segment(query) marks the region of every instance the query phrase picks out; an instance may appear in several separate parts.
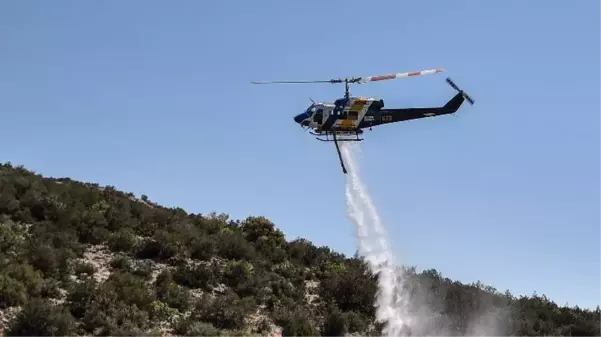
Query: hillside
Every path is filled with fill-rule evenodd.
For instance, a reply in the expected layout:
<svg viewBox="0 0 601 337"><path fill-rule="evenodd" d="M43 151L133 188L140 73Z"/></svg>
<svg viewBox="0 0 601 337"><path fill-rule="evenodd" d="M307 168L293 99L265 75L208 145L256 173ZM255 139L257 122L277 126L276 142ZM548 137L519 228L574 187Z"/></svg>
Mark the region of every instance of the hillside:
<svg viewBox="0 0 601 337"><path fill-rule="evenodd" d="M140 199L111 187L79 182L66 178L46 178L10 163L0 166L0 327L5 335L162 335L169 334L192 335L308 335L379 334L380 324L374 324L374 299L376 292L376 278L368 275L366 266L358 256L348 257L303 239L289 240L267 219L259 216L235 221L224 214L190 214L179 208L166 208L151 202L145 195ZM516 297L479 283L465 284L449 280L433 269L419 273L413 268L403 268L410 280L407 285L421 304L416 310L427 308L428 330L413 333L460 335L485 332L473 330L474 321L494 320L497 329L490 334L537 335L599 335L599 308L595 311L559 306L544 296Z"/></svg>

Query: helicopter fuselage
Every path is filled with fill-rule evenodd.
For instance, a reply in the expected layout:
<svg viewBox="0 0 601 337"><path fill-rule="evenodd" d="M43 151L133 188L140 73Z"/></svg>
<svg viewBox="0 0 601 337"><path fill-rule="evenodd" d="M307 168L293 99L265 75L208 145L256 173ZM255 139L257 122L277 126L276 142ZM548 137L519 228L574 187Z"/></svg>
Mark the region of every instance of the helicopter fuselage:
<svg viewBox="0 0 601 337"><path fill-rule="evenodd" d="M311 104L304 112L294 117L294 121L302 126L314 129L317 132L341 132L356 131L369 126L373 122L379 117L381 109L384 105L383 100L369 97L351 97L338 99L334 102L319 102Z"/></svg>

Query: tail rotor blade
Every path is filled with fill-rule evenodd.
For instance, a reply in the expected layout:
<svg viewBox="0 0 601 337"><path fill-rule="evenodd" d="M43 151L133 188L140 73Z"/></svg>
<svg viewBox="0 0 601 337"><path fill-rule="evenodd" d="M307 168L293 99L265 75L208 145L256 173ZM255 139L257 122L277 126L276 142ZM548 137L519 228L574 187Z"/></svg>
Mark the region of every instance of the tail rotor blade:
<svg viewBox="0 0 601 337"><path fill-rule="evenodd" d="M474 104L474 100L466 93L462 90L448 77L447 76L446 81L450 86L461 94L472 106Z"/></svg>

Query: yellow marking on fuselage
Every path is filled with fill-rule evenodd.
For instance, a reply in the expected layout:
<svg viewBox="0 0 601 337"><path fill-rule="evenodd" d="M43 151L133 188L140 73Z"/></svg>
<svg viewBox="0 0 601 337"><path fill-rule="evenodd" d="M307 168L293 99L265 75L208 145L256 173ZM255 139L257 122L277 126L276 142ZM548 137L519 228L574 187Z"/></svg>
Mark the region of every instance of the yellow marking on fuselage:
<svg viewBox="0 0 601 337"><path fill-rule="evenodd" d="M361 111L367 102L367 101L362 100L359 100L355 101L349 110L353 111L357 111L357 112Z"/></svg>
<svg viewBox="0 0 601 337"><path fill-rule="evenodd" d="M344 127L342 128L348 127L352 127L354 125L354 121L352 120L342 120L340 124L340 127Z"/></svg>

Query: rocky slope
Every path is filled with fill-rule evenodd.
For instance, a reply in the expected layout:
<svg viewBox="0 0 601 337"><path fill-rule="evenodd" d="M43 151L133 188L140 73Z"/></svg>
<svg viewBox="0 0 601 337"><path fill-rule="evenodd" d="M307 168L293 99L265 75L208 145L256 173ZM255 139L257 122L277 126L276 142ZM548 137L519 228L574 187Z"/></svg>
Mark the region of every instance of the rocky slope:
<svg viewBox="0 0 601 337"><path fill-rule="evenodd" d="M225 214L190 214L179 208L166 208L151 202L145 195L140 199L111 187L40 176L22 167L5 164L0 166L0 329L4 335L219 335L341 335L348 334L379 335L381 324L374 322L374 299L376 291L376 277L368 274L366 266L358 256L348 257L302 239L288 241L270 220L260 217L250 217L242 221L229 219ZM496 334L538 335L543 334L599 335L599 312L559 306L543 296L516 298L508 292L502 293L478 283L467 285L449 280L432 269L418 274L414 268L405 268L414 297L419 298L420 310L427 308L430 330L419 333L471 334L470 324L484 312L504 312L502 318L498 318Z"/></svg>

